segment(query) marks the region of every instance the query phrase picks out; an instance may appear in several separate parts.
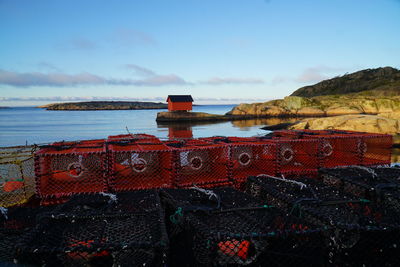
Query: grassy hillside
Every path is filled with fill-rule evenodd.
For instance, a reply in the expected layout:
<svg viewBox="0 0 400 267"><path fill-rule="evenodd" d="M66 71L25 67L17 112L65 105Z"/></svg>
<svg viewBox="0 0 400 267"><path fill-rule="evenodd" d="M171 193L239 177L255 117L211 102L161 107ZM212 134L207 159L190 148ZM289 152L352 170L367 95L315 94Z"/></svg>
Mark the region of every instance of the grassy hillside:
<svg viewBox="0 0 400 267"><path fill-rule="evenodd" d="M327 80L325 80L314 85L302 87L291 94L293 96L311 97L329 95L340 95L351 94L355 96L364 96L385 97L396 96L400 95L400 70L390 67L383 67L385 68L369 69L363 70Z"/></svg>

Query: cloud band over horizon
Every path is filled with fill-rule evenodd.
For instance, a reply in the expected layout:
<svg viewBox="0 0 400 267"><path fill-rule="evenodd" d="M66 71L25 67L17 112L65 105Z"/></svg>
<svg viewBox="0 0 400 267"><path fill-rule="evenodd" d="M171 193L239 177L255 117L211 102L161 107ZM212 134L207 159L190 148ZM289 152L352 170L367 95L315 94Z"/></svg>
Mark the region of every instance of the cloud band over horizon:
<svg viewBox="0 0 400 267"><path fill-rule="evenodd" d="M142 76L140 79L128 79L107 78L87 72L77 73L79 74L67 74L59 72L52 72L48 73L38 72L17 72L0 69L0 84L16 87L49 86L58 87L86 85L101 85L142 86L148 86L185 85L194 85L195 83L189 82L175 74L170 74L162 75L148 69L132 64L127 64L126 68L133 70L137 75ZM228 77L226 78L214 77L207 80L197 82L200 84L219 85L223 85L227 84L231 85L236 84L261 84L265 82L262 79L252 78Z"/></svg>

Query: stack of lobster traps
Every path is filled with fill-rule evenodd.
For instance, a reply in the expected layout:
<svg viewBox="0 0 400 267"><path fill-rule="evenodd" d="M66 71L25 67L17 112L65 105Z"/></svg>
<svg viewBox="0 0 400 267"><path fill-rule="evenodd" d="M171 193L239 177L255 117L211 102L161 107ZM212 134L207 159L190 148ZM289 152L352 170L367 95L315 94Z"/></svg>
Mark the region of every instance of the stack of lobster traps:
<svg viewBox="0 0 400 267"><path fill-rule="evenodd" d="M398 254L400 250L398 246L400 223L400 212L366 199L359 195L352 194L326 184L321 181L307 178L292 180L269 176L261 176L248 178L247 192L252 195L293 215L326 229L332 229L325 232L325 244L328 250L330 264L339 265L380 265L383 258L386 263L393 265L399 264Z"/></svg>
<svg viewBox="0 0 400 267"><path fill-rule="evenodd" d="M208 188L233 185L242 189L248 177L263 174L288 177L316 176L319 168L353 165L373 166L390 163L391 136L338 131L306 131L284 131L276 132L272 136L244 138L232 137L214 137L184 140L173 140L163 141L154 136L145 134L133 134L110 136L105 140L89 140L77 142L58 142L41 148L35 155L36 192L44 203L55 203L58 199L63 201L74 194L105 192L116 192L160 188L187 188L195 185Z"/></svg>
<svg viewBox="0 0 400 267"><path fill-rule="evenodd" d="M22 240L25 235L34 229L37 225L41 214L52 211L54 207L40 206L37 201L31 201L22 205L15 206L7 208L0 207L0 264L6 263L10 264L16 261L16 257L18 249L17 248L18 243Z"/></svg>
<svg viewBox="0 0 400 267"><path fill-rule="evenodd" d="M53 266L57 265L64 266L161 266L165 263L168 245L168 239L165 228L164 215L157 192L145 190L144 191L128 192L116 194L77 195L51 212L43 213L37 226L21 238L16 246L17 252L14 257L17 263L32 266Z"/></svg>
<svg viewBox="0 0 400 267"><path fill-rule="evenodd" d="M244 193L231 188L218 188L210 190L195 187L191 189L163 189L160 194L166 209L167 219L167 227L169 234L171 246L170 255L171 266L262 266L268 264L276 266L285 266L297 264L312 265L323 265L325 260L323 256L322 229L300 218L288 215L276 208L265 204Z"/></svg>
<svg viewBox="0 0 400 267"><path fill-rule="evenodd" d="M179 140L162 140L149 134L130 134L111 136L105 139L54 143L40 146L0 148L0 249L0 265L14 263L27 266L49 265L72 266L257 266L270 265L283 266L299 264L311 266L374 265L399 266L400 232L400 168L390 167L392 136L330 130L320 131L303 130L299 131L278 131L262 137L213 137Z"/></svg>
<svg viewBox="0 0 400 267"><path fill-rule="evenodd" d="M351 167L343 168L321 169L320 171L323 182L329 185L340 189L344 191L386 207L398 212L400 212L400 168L391 168L385 167L373 168L369 168L358 166L353 166Z"/></svg>

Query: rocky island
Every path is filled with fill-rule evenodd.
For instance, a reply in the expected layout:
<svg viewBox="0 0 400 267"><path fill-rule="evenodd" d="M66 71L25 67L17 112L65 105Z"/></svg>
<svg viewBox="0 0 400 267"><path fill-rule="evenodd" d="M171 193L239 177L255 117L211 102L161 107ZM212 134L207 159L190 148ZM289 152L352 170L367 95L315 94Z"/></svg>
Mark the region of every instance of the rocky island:
<svg viewBox="0 0 400 267"><path fill-rule="evenodd" d="M131 110L152 109L167 109L167 104L152 102L140 102L136 101L132 102L126 101L92 101L88 102L80 102L58 103L39 106L39 108L44 108L47 110Z"/></svg>
<svg viewBox="0 0 400 267"><path fill-rule="evenodd" d="M231 115L245 115L259 117L308 117L331 116L355 114L375 114L396 112L400 112L400 70L389 67L384 68L370 69L364 70L323 81L314 85L303 87L297 90L289 96L282 99L274 100L262 103L246 104L241 104L232 109L228 114Z"/></svg>
<svg viewBox="0 0 400 267"><path fill-rule="evenodd" d="M234 108L229 114L252 114L258 116L273 116L282 117L286 116L309 117L314 118L304 118L294 123L282 125L281 128L294 129L310 129L319 130L330 129L349 130L376 133L382 133L394 135L395 144L400 142L400 71L393 68L388 67L382 68L365 70L324 81L312 86L306 86L295 91L292 95L280 100L275 100L264 103L248 104L242 104ZM262 129L273 130L277 127L266 126Z"/></svg>

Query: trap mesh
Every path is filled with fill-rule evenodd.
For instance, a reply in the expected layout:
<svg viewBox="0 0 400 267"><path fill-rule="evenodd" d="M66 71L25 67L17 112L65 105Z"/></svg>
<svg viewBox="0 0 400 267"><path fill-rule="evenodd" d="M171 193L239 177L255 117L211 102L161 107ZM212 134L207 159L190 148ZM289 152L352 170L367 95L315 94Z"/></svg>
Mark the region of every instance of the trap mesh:
<svg viewBox="0 0 400 267"><path fill-rule="evenodd" d="M339 264L368 264L372 262L376 264L383 261L393 264L400 263L395 255L399 252L397 246L399 234L399 215L391 210L376 205L366 200L357 198L351 195L315 180L307 179L287 180L274 177L251 177L248 181L247 192L261 199L279 207L290 213L317 225L328 227L333 227L327 236L325 243L330 263Z"/></svg>
<svg viewBox="0 0 400 267"><path fill-rule="evenodd" d="M168 187L172 187L173 172L172 168L173 162L173 155L171 149L163 143L143 143L139 144L135 141L134 143L114 143L109 146L109 151L108 155L110 170L110 187L115 191L146 189Z"/></svg>
<svg viewBox="0 0 400 267"><path fill-rule="evenodd" d="M242 182L246 181L247 177L250 176L262 174L272 174L276 173L277 162L276 161L276 144L270 143L260 143L262 142L254 143L252 144L242 144L244 143L229 144L230 151L231 167L232 177L235 182Z"/></svg>
<svg viewBox="0 0 400 267"><path fill-rule="evenodd" d="M52 207L19 206L14 206L6 209L1 207L0 214L0 265L12 265L17 253L17 244L23 239L24 235L36 226L41 214L52 211Z"/></svg>
<svg viewBox="0 0 400 267"><path fill-rule="evenodd" d="M176 187L181 188L189 187L195 185L206 187L210 187L224 184L226 185L230 183L229 171L228 166L229 168L228 148L222 145L196 144L193 142L182 147L177 147L173 148L174 154L174 182Z"/></svg>
<svg viewBox="0 0 400 267"><path fill-rule="evenodd" d="M129 192L112 195L105 194L101 195L77 195L50 214L43 215L37 228L29 232L18 245L19 253L17 258L19 263L41 265L90 266L161 266L165 261L166 251L168 244L164 221L164 213L157 193L153 191L145 191L141 192Z"/></svg>
<svg viewBox="0 0 400 267"><path fill-rule="evenodd" d="M106 173L106 154L104 144L100 141L94 140L92 141L85 141L74 143L56 143L43 148L35 154L36 189L40 197L45 198L60 198L81 193L93 193L106 191L108 190L105 177Z"/></svg>
<svg viewBox="0 0 400 267"><path fill-rule="evenodd" d="M0 148L0 207L7 207L24 203L35 194L35 179L33 154L37 148L30 146L28 147L10 147Z"/></svg>
<svg viewBox="0 0 400 267"><path fill-rule="evenodd" d="M393 142L391 135L363 135L360 141L360 152L362 153L361 160L361 164L365 166L385 165L389 165L391 162L391 154Z"/></svg>
<svg viewBox="0 0 400 267"><path fill-rule="evenodd" d="M285 215L275 208L263 204L248 195L231 188L216 188L212 190L197 189L166 189L161 191L162 199L166 207L166 212L169 219L167 226L171 242L170 257L172 266L227 266L261 266L267 264L282 266L293 264L321 265L325 261L322 257L320 231L300 219Z"/></svg>
<svg viewBox="0 0 400 267"><path fill-rule="evenodd" d="M338 187L345 191L363 198L365 198L375 202L384 207L388 207L392 208L398 212L400 212L400 169L394 168L371 168L356 166L345 168L321 169L320 173L325 183Z"/></svg>
<svg viewBox="0 0 400 267"><path fill-rule="evenodd" d="M245 182L248 176L263 174L275 174L277 165L276 158L276 144L264 142L261 140L255 138L237 137L208 137L199 139L214 144L223 144L228 147L229 159L230 160L229 165L230 176L236 186L240 186L243 182Z"/></svg>
<svg viewBox="0 0 400 267"><path fill-rule="evenodd" d="M332 130L284 130L282 131L275 131L273 134L273 139L277 140L286 139L312 139L319 140L320 143L319 148L320 167L329 168L338 166L361 165L370 166L390 164L391 149L392 143L392 136L384 134L374 134L350 131Z"/></svg>
<svg viewBox="0 0 400 267"><path fill-rule="evenodd" d="M306 174L316 174L319 164L319 160L318 156L319 152L319 142L316 140L287 140L282 139L280 140L273 140L273 142L277 144L277 174L281 174L287 176Z"/></svg>

